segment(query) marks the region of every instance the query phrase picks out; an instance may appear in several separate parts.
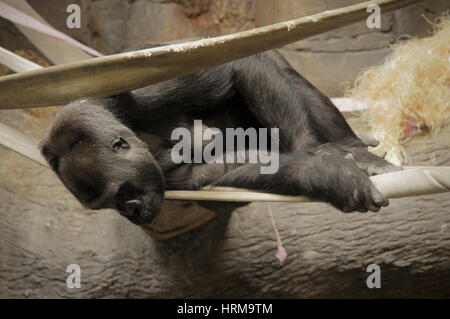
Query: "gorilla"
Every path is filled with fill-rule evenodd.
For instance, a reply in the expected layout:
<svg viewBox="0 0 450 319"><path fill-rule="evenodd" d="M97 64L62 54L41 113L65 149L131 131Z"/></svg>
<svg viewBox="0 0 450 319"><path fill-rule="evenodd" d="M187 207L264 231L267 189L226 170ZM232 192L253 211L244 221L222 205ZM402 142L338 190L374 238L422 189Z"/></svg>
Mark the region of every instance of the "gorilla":
<svg viewBox="0 0 450 319"><path fill-rule="evenodd" d="M353 132L341 114L328 98L293 69L289 63L276 51L269 51L191 74L155 84L123 94L104 98L86 98L71 102L59 111L40 146L42 154L63 183L83 205L91 209L113 208L136 225L150 224L159 212L165 190L196 190L207 185L238 187L288 195L302 195L328 203L342 211L376 212L390 202L371 182L368 176L401 169L366 150L368 145ZM274 174L260 174L261 163L174 163L170 153L174 145L171 134L174 129L182 127L192 131L194 119L201 119L206 127L225 128L279 128L279 168Z"/></svg>

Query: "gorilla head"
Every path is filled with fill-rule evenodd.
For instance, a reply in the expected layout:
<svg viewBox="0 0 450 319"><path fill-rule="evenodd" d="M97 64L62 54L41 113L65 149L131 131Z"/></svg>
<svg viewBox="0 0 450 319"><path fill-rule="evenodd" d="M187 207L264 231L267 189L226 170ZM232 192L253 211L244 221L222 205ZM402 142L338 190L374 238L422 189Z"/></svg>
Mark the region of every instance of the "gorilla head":
<svg viewBox="0 0 450 319"><path fill-rule="evenodd" d="M164 178L161 170L156 160L150 153L146 144L142 141L126 126L104 107L104 102L97 99L86 99L73 102L64 107L57 115L52 126L41 144L41 152L63 183L83 205L91 209L112 208L118 211L132 222L140 225L149 223L158 215L160 205L164 197Z"/></svg>

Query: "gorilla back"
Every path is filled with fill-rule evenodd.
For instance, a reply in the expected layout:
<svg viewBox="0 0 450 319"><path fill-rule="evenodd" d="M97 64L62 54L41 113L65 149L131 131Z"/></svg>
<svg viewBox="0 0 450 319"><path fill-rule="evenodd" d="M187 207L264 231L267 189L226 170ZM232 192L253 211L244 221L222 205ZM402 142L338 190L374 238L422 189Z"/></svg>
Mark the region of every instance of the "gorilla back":
<svg viewBox="0 0 450 319"><path fill-rule="evenodd" d="M367 151L367 147L352 131L343 117L327 97L301 76L275 51L270 51L182 77L155 84L121 95L98 99L81 99L68 104L57 115L41 145L42 153L61 180L82 204L92 209L113 208L135 224L148 224L156 217L166 189L184 189L195 190L207 184L238 187L292 195L302 195L326 202L343 211L377 211L389 201L372 184L367 176L400 169ZM216 127L223 131L227 128L279 128L279 169L272 174L260 174L261 163L208 163L175 163L170 155L175 142L171 138L173 130L181 127L193 132L195 119L203 121L204 127ZM225 149L222 157L227 156Z"/></svg>

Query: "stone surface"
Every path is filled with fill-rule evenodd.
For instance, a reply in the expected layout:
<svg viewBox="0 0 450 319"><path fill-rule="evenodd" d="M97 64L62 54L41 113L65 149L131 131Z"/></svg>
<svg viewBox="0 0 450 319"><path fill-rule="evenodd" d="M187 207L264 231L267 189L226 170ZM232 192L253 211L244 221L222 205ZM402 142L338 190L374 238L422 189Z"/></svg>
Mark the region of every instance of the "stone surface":
<svg viewBox="0 0 450 319"><path fill-rule="evenodd" d="M217 218L197 229L173 239L162 242L153 240L141 229L111 210L95 211L84 210L50 171L0 146L1 170L0 197L0 298L51 298L84 297L111 298L220 297L224 298L285 297L450 297L450 197L446 194L391 200L390 206L376 214L343 214L324 204L316 203L279 203L271 205L281 238L288 255L285 265L281 266L275 256L276 242L266 204L254 203L236 210L231 214L218 214ZM406 147L416 165L450 165L450 126L430 140L417 135ZM2 114L2 120L20 127L29 134L42 134L42 124L29 114L18 111L10 111ZM368 289L365 284L367 276L366 266L373 263L379 264L382 272L382 289ZM81 289L68 289L66 285L68 264L78 264L81 268ZM357 117L350 116L349 121L359 132L367 130Z"/></svg>
<svg viewBox="0 0 450 319"><path fill-rule="evenodd" d="M389 52L388 48L382 48L378 50L373 50L366 52L342 52L338 53L324 52L299 52L295 50L284 49L280 51L285 58L289 61L294 68L329 97L337 97L342 96L343 89L347 86L350 86L360 71L368 67L367 62L369 58L372 64L381 63ZM341 80L336 81L337 77Z"/></svg>

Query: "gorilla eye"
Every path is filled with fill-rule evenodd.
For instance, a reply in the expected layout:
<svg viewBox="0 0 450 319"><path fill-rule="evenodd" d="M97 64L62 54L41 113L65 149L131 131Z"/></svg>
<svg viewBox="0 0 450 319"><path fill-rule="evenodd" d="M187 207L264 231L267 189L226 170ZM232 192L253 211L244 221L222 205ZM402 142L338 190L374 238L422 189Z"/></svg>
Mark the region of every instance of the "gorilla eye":
<svg viewBox="0 0 450 319"><path fill-rule="evenodd" d="M117 151L129 149L130 147L128 143L121 137L117 137L112 143L111 147L113 151L117 152Z"/></svg>

